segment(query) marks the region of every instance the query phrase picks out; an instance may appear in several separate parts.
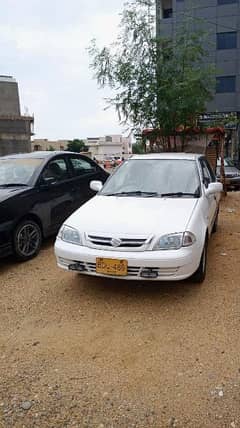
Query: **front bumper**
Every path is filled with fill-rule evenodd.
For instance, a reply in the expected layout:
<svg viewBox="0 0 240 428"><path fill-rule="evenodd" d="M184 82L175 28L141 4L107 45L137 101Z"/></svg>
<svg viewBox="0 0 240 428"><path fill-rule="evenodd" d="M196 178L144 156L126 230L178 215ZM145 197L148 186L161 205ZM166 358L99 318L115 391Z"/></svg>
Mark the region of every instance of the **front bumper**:
<svg viewBox="0 0 240 428"><path fill-rule="evenodd" d="M190 247L173 251L154 251L132 252L123 252L94 249L67 243L57 238L55 245L55 252L58 266L68 271L70 265L79 264L80 273L91 275L120 279L135 280L153 280L176 281L188 278L196 271L199 265L202 251L196 244ZM128 264L128 272L127 276L121 277L117 276L100 274L96 272L96 257L108 258L122 260L127 260ZM146 278L141 275L148 269L156 273L155 278Z"/></svg>

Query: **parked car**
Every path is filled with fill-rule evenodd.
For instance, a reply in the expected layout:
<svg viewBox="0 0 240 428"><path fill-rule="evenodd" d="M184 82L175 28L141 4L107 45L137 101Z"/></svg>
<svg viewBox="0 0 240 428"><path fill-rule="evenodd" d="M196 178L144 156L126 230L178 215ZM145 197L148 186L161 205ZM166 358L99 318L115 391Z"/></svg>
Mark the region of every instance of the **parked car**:
<svg viewBox="0 0 240 428"><path fill-rule="evenodd" d="M135 155L123 163L109 179L104 186L98 181L92 181L91 188L100 192L65 221L58 234L55 245L55 250L58 266L69 271L75 271L85 274L117 278L153 280L181 280L192 276L192 281L201 282L205 279L208 242L212 231L216 231L218 218L220 194L222 190L222 184L217 182L214 174L206 159L202 155L165 153L165 154Z"/></svg>
<svg viewBox="0 0 240 428"><path fill-rule="evenodd" d="M103 165L105 169L107 169L114 168L115 166L115 160L113 156L108 156L110 157L106 157L103 162Z"/></svg>
<svg viewBox="0 0 240 428"><path fill-rule="evenodd" d="M5 256L13 252L21 260L27 260L33 257L39 252L43 238L57 233L60 226L67 217L95 194L96 192L89 187L90 181L94 179L100 180L105 182L109 174L89 158L75 153L65 152L34 152L32 153L0 157L0 256Z"/></svg>
<svg viewBox="0 0 240 428"><path fill-rule="evenodd" d="M240 190L240 170L235 166L233 161L229 158L225 158L224 161L224 165L226 182L227 188L231 188L236 190ZM217 161L217 179L220 180L220 175L221 161L219 158Z"/></svg>

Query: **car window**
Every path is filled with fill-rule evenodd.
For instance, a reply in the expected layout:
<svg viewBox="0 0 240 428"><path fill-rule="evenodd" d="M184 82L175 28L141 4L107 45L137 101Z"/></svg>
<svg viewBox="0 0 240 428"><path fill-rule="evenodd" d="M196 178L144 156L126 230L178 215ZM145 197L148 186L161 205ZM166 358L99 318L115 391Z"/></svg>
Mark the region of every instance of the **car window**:
<svg viewBox="0 0 240 428"><path fill-rule="evenodd" d="M225 157L224 162L224 166L229 167L233 167L235 166L234 163L231 159L226 159ZM221 159L218 159L217 162L217 166L220 167L221 165Z"/></svg>
<svg viewBox="0 0 240 428"><path fill-rule="evenodd" d="M209 159L204 159L204 161L205 163L211 178L211 182L215 182L216 181L216 177L210 164L208 160Z"/></svg>
<svg viewBox="0 0 240 428"><path fill-rule="evenodd" d="M89 161L88 160L76 157L70 157L69 159L71 163L73 170L75 176L80 176L95 172L96 170L96 166Z"/></svg>
<svg viewBox="0 0 240 428"><path fill-rule="evenodd" d="M225 166L232 167L234 167L235 166L232 160L230 159L225 159L224 162Z"/></svg>
<svg viewBox="0 0 240 428"><path fill-rule="evenodd" d="M58 182L63 181L69 178L69 175L66 162L63 158L59 158L50 161L45 168L42 174L42 176L44 180L49 179L53 179Z"/></svg>
<svg viewBox="0 0 240 428"><path fill-rule="evenodd" d="M210 183L214 181L215 181L214 175L211 174L213 174L206 160L202 159L201 158L200 162L202 173L203 178L203 182L206 188L209 184Z"/></svg>

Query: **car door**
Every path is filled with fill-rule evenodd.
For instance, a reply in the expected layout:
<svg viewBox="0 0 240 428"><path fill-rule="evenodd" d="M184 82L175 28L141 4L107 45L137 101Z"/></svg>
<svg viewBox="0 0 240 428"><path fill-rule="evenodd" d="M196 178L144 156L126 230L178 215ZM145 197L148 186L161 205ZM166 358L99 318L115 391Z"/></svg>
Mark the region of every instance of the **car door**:
<svg viewBox="0 0 240 428"><path fill-rule="evenodd" d="M68 160L70 167L72 171L73 178L72 182L73 202L75 209L77 209L89 199L97 193L90 189L90 182L93 180L101 180L105 181L106 179L104 171L100 169L96 163L86 157L79 155L68 155Z"/></svg>
<svg viewBox="0 0 240 428"><path fill-rule="evenodd" d="M211 231L217 213L218 207L218 202L217 195L209 195L206 199L207 221ZM207 189L210 183L216 181L215 178L214 174L208 162L205 158L200 159L200 163L204 188Z"/></svg>
<svg viewBox="0 0 240 428"><path fill-rule="evenodd" d="M59 156L50 160L44 168L40 176L38 185L39 189L38 196L38 203L36 209L41 213L40 217L45 225L46 235L56 232L64 221L74 210L73 203L73 198L71 188L71 172L64 156Z"/></svg>

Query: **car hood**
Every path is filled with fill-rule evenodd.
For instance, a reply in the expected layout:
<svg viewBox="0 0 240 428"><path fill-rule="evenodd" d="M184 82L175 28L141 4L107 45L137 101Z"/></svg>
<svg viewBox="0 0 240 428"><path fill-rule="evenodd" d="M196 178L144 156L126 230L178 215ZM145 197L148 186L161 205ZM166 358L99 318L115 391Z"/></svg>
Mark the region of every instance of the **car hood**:
<svg viewBox="0 0 240 428"><path fill-rule="evenodd" d="M0 203L6 200L23 192L26 191L27 187L23 186L24 187L9 187L5 188L0 186Z"/></svg>
<svg viewBox="0 0 240 428"><path fill-rule="evenodd" d="M70 216L64 223L75 228L81 232L92 233L114 234L119 236L134 235L146 235L179 232L185 231L193 211L198 202L198 199L186 198L150 198L128 197L96 196L88 202Z"/></svg>

